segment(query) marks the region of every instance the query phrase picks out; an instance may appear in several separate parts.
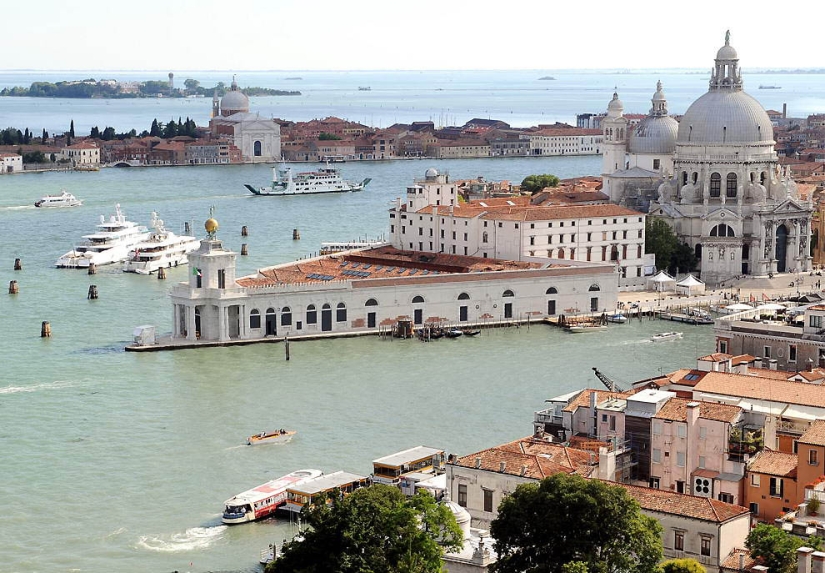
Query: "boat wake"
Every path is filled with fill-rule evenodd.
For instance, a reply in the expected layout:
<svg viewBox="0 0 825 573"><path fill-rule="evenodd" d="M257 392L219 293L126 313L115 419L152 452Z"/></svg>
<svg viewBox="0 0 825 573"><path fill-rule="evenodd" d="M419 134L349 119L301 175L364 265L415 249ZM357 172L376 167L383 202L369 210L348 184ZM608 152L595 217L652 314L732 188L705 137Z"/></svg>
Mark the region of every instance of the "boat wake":
<svg viewBox="0 0 825 573"><path fill-rule="evenodd" d="M0 211L9 211L24 210L35 209L37 208L33 205L23 205L19 206L16 206L0 207Z"/></svg>
<svg viewBox="0 0 825 573"><path fill-rule="evenodd" d="M55 382L36 384L29 386L12 386L0 387L0 395L7 394L11 394L37 392L43 390L61 389L73 387L73 383L65 381L55 381Z"/></svg>
<svg viewBox="0 0 825 573"><path fill-rule="evenodd" d="M141 536L137 543L138 547L157 552L170 553L175 553L203 549L208 547L221 537L229 526L223 525L211 527L196 527L188 529L183 533L172 534L171 536Z"/></svg>
<svg viewBox="0 0 825 573"><path fill-rule="evenodd" d="M126 532L126 528L125 527L121 527L104 536L104 539L106 539L117 536L121 534Z"/></svg>

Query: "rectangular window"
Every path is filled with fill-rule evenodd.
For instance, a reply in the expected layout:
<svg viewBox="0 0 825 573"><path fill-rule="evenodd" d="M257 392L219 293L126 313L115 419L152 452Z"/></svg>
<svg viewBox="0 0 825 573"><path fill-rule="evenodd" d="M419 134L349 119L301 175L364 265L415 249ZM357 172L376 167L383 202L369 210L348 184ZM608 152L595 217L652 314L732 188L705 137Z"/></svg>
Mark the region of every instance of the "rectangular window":
<svg viewBox="0 0 825 573"><path fill-rule="evenodd" d="M466 241L468 240L468 233L464 233L463 236L463 240Z"/></svg>
<svg viewBox="0 0 825 573"><path fill-rule="evenodd" d="M760 474L751 473L751 485L755 487L759 487L760 485Z"/></svg>
<svg viewBox="0 0 825 573"><path fill-rule="evenodd" d="M706 458L703 456L699 456L698 465L698 466L700 469L704 469L705 467Z"/></svg>
<svg viewBox="0 0 825 573"><path fill-rule="evenodd" d="M686 459L685 452L677 452L677 466L680 467L685 467L686 463Z"/></svg>
<svg viewBox="0 0 825 573"><path fill-rule="evenodd" d="M759 507L758 503L750 503L749 506L750 513L756 517L759 513Z"/></svg>
<svg viewBox="0 0 825 573"><path fill-rule="evenodd" d="M485 512L493 512L494 508L493 507L493 491L486 489L482 489L483 493L483 504Z"/></svg>
<svg viewBox="0 0 825 573"><path fill-rule="evenodd" d="M763 349L764 350L763 355L766 358L770 359L771 357L771 347L769 346L764 346Z"/></svg>
<svg viewBox="0 0 825 573"><path fill-rule="evenodd" d="M707 435L707 427L703 426L700 426L699 431L699 438L702 439L706 439Z"/></svg>
<svg viewBox="0 0 825 573"><path fill-rule="evenodd" d="M226 271L223 269L219 269L218 272L218 288L221 289L225 289L226 287Z"/></svg>
<svg viewBox="0 0 825 573"><path fill-rule="evenodd" d="M784 486L783 479L774 477L770 477L770 497L777 497L782 498L784 491Z"/></svg>
<svg viewBox="0 0 825 573"><path fill-rule="evenodd" d="M711 556L711 537L701 536L701 547L700 551L702 556Z"/></svg>
<svg viewBox="0 0 825 573"><path fill-rule="evenodd" d="M655 447L652 451L652 461L655 463L660 463L661 461L661 450L659 449L655 449Z"/></svg>
<svg viewBox="0 0 825 573"><path fill-rule="evenodd" d="M655 435L661 435L662 431L662 422L657 420L654 420L652 426L652 433Z"/></svg>
<svg viewBox="0 0 825 573"><path fill-rule="evenodd" d="M809 459L808 461L809 465L816 466L818 465L818 451L815 449L811 449L810 448L808 457Z"/></svg>
<svg viewBox="0 0 825 573"><path fill-rule="evenodd" d="M653 162L653 170L658 170L660 167L660 159L654 159Z"/></svg>
<svg viewBox="0 0 825 573"><path fill-rule="evenodd" d="M729 493L720 493L718 496L719 501L732 504L734 503L734 498L733 494Z"/></svg>
<svg viewBox="0 0 825 573"><path fill-rule="evenodd" d="M458 504L462 507L467 507L467 485L459 484L458 487Z"/></svg>
<svg viewBox="0 0 825 573"><path fill-rule="evenodd" d="M610 419L609 430L611 431L615 431L616 429L616 416L611 414Z"/></svg>
<svg viewBox="0 0 825 573"><path fill-rule="evenodd" d="M591 312L597 312L599 309L599 301L598 297L592 297L590 300L590 308Z"/></svg>
<svg viewBox="0 0 825 573"><path fill-rule="evenodd" d="M677 432L676 432L678 437L681 438L685 438L686 436L686 425L682 423L677 423L676 428Z"/></svg>
<svg viewBox="0 0 825 573"><path fill-rule="evenodd" d="M809 318L809 326L812 327L817 328L821 328L822 326L822 316L820 315L811 315Z"/></svg>
<svg viewBox="0 0 825 573"><path fill-rule="evenodd" d="M674 550L679 551L684 551L684 531L674 531Z"/></svg>
<svg viewBox="0 0 825 573"><path fill-rule="evenodd" d="M788 358L790 362L796 362L797 360L797 346L795 345L789 345Z"/></svg>

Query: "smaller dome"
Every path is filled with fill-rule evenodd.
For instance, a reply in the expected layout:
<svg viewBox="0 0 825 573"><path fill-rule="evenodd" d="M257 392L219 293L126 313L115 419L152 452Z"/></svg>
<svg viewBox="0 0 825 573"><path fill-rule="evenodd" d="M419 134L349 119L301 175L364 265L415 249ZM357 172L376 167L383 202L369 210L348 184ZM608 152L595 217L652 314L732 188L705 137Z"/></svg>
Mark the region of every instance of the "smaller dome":
<svg viewBox="0 0 825 573"><path fill-rule="evenodd" d="M672 154L675 150L679 124L675 119L669 116L647 116L636 128L631 134L628 147L630 153L652 154L667 155Z"/></svg>
<svg viewBox="0 0 825 573"><path fill-rule="evenodd" d="M717 60L738 60L738 55L735 49L727 44L722 47L718 50L716 57Z"/></svg>
<svg viewBox="0 0 825 573"><path fill-rule="evenodd" d="M657 88L652 99L653 102L666 101L665 96L663 92L663 87L661 81L657 81Z"/></svg>
<svg viewBox="0 0 825 573"><path fill-rule="evenodd" d="M219 225L217 221L213 218L210 218L205 221L204 227L208 234L212 235L218 231Z"/></svg>
<svg viewBox="0 0 825 573"><path fill-rule="evenodd" d="M429 179L437 177L439 174L438 170L434 168L430 168L426 170L425 175L426 178Z"/></svg>
<svg viewBox="0 0 825 573"><path fill-rule="evenodd" d="M624 110L623 104L619 98L617 93L615 90L612 98L608 105L608 111L618 111L620 112Z"/></svg>
<svg viewBox="0 0 825 573"><path fill-rule="evenodd" d="M470 538L471 516L468 511L457 503L450 500L447 495L440 503L448 508L455 518L457 523L462 530L464 539Z"/></svg>

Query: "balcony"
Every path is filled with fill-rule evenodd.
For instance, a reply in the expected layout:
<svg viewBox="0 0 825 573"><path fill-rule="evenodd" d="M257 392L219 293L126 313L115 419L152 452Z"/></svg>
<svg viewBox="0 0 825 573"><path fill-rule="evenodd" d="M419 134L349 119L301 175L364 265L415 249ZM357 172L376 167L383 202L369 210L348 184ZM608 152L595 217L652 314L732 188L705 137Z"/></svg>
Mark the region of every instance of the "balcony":
<svg viewBox="0 0 825 573"><path fill-rule="evenodd" d="M763 449L764 445L764 440L762 428L743 426L736 426L731 429L728 442L728 449L729 459L736 461L743 461L745 456L752 456Z"/></svg>

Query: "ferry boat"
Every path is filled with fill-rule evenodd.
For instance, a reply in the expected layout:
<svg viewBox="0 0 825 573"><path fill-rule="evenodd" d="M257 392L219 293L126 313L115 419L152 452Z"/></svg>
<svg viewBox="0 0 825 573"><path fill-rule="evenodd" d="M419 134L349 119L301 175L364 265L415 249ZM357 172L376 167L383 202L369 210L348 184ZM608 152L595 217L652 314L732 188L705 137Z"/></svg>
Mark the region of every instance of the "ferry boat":
<svg viewBox="0 0 825 573"><path fill-rule="evenodd" d="M196 237L184 235L179 236L165 228L163 220L159 219L156 212L153 212L151 222L152 232L144 241L135 245L123 267L123 272L132 272L140 274L150 274L162 267L174 267L188 262L188 254L199 247L200 242Z"/></svg>
<svg viewBox="0 0 825 573"><path fill-rule="evenodd" d="M224 503L224 511L222 515L222 522L228 524L235 524L258 520L270 516L286 502L288 488L300 485L323 475L322 470L312 469L303 469L291 473L274 480L269 481L254 488L239 494L231 498Z"/></svg>
<svg viewBox="0 0 825 573"><path fill-rule="evenodd" d="M660 333L656 334L651 337L651 341L653 342L670 341L680 339L682 338L682 332L667 332L665 333Z"/></svg>
<svg viewBox="0 0 825 573"><path fill-rule="evenodd" d="M98 266L121 262L127 259L135 245L145 240L149 236L149 231L146 227L127 220L118 203L114 216L110 216L108 222L102 214L95 234L82 236L85 242L58 258L55 265L59 268L88 268L91 262Z"/></svg>
<svg viewBox="0 0 825 573"><path fill-rule="evenodd" d="M61 190L61 195L46 195L34 203L35 207L47 208L58 207L74 207L82 205L82 201L77 199L74 195L69 193L65 190Z"/></svg>
<svg viewBox="0 0 825 573"><path fill-rule="evenodd" d="M371 179L367 178L359 183L343 180L339 171L328 164L316 171L298 173L293 177L291 168L284 165L273 167L273 181L270 187L256 188L248 184L244 186L255 195L264 196L296 195L305 194L335 193L360 191L370 183Z"/></svg>
<svg viewBox="0 0 825 573"><path fill-rule="evenodd" d="M567 327L568 332L573 333L598 332L606 331L608 327L606 325L592 324L579 324L573 325Z"/></svg>
<svg viewBox="0 0 825 573"><path fill-rule="evenodd" d="M352 250L369 249L379 247L389 243L381 237L376 239L369 239L338 242L322 242L319 255L327 255Z"/></svg>
<svg viewBox="0 0 825 573"><path fill-rule="evenodd" d="M258 434L250 436L247 440L247 445L255 445L275 443L281 444L289 442L297 432L293 430L287 430L281 429L273 432L262 432Z"/></svg>

